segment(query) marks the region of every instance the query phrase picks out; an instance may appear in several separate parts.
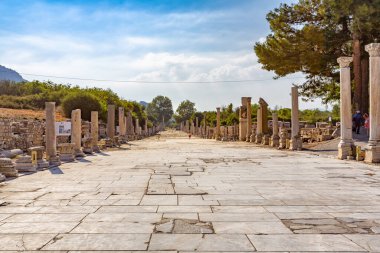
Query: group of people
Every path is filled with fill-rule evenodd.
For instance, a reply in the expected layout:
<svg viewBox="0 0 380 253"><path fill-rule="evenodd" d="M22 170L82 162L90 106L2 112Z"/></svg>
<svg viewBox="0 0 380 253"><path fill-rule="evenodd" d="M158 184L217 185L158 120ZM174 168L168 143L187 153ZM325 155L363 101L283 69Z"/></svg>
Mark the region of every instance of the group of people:
<svg viewBox="0 0 380 253"><path fill-rule="evenodd" d="M352 118L353 124L353 131L357 133L355 134L360 134L360 130L363 125L366 130L366 133L368 137L369 135L369 116L366 112L363 116L362 113L360 111L356 111L356 112L353 116L353 120Z"/></svg>

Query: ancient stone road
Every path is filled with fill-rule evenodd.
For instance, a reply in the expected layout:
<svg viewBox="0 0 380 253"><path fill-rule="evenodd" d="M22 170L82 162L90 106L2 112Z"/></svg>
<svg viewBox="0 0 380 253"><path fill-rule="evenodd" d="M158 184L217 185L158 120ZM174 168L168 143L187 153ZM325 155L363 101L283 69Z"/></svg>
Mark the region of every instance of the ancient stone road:
<svg viewBox="0 0 380 253"><path fill-rule="evenodd" d="M248 252L252 251L271 252L337 251L342 252L380 252L380 167L320 157L304 153L280 151L257 147L248 143L223 143L212 140L190 139L165 132L160 140L152 138L136 142L127 150L114 151L87 157L80 162L64 164L58 169L43 171L7 182L0 187L0 249L13 251L26 250L67 251L98 251L105 250L187 252Z"/></svg>

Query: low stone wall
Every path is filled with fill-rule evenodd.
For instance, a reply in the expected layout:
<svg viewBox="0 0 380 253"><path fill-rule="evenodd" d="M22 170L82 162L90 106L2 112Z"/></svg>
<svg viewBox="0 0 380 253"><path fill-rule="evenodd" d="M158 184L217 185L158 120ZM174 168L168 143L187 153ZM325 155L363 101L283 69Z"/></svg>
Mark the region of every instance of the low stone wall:
<svg viewBox="0 0 380 253"><path fill-rule="evenodd" d="M36 146L40 146L44 144L44 138L45 126L44 121L40 120L32 120L12 119L0 118L0 150L19 149L26 151L29 147Z"/></svg>

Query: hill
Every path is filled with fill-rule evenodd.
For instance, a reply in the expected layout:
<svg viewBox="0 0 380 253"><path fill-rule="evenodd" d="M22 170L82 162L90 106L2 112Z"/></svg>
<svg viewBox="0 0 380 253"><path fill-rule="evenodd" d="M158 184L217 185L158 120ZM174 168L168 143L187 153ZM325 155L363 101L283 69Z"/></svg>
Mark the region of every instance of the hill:
<svg viewBox="0 0 380 253"><path fill-rule="evenodd" d="M0 65L0 80L5 80L17 82L21 82L25 80L23 78L20 74L13 70Z"/></svg>

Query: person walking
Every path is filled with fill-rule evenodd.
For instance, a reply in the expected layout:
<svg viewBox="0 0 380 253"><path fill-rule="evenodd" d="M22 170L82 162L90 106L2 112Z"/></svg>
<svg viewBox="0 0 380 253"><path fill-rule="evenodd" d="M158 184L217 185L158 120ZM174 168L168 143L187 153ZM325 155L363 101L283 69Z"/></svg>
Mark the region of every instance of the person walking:
<svg viewBox="0 0 380 253"><path fill-rule="evenodd" d="M367 137L369 137L369 129L370 123L369 116L366 112L363 117L364 117L364 127L366 130Z"/></svg>
<svg viewBox="0 0 380 253"><path fill-rule="evenodd" d="M353 122L354 128L356 132L356 134L360 134L360 129L363 123L363 116L360 111L356 111L356 112L353 116Z"/></svg>

